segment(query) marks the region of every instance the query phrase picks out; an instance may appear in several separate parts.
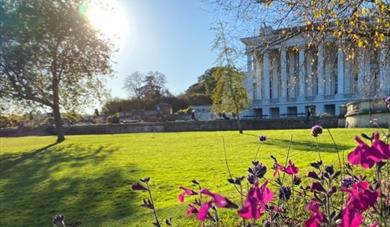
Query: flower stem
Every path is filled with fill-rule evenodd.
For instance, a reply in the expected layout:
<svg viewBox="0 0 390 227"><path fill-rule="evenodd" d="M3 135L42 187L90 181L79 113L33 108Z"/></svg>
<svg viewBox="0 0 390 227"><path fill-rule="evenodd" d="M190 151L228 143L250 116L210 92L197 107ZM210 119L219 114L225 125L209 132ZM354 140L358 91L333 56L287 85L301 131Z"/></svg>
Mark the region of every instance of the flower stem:
<svg viewBox="0 0 390 227"><path fill-rule="evenodd" d="M219 218L218 210L215 206L214 209L215 207L215 213L216 227L219 227L219 223L220 219Z"/></svg>
<svg viewBox="0 0 390 227"><path fill-rule="evenodd" d="M288 147L286 158L285 162L285 166L287 166L289 158L291 147L293 136L294 135L291 135ZM282 181L281 181L283 184L284 180L285 174L284 172L282 176Z"/></svg>
<svg viewBox="0 0 390 227"><path fill-rule="evenodd" d="M316 145L318 156L320 161L322 161L322 160L319 148L318 139L319 138L315 137L316 139Z"/></svg>
<svg viewBox="0 0 390 227"><path fill-rule="evenodd" d="M147 183L149 182L146 182L147 190L148 191L150 200L152 204L152 207L153 213L156 223L155 223L157 227L160 227L161 225L158 219L157 213L155 207L155 205L152 195L149 184Z"/></svg>
<svg viewBox="0 0 390 227"><path fill-rule="evenodd" d="M244 206L243 191L242 182L240 182L240 190L241 194L240 192L241 196L240 194L241 203L241 207L245 207ZM242 226L244 227L246 226L246 222L244 218L242 218Z"/></svg>
<svg viewBox="0 0 390 227"><path fill-rule="evenodd" d="M332 134L328 128L327 129L327 130L331 138L336 150L338 158L340 168L341 172L342 179L343 177L343 165L342 163L344 163L344 152L346 151L343 151L343 160L341 163L341 160L338 147L336 143Z"/></svg>
<svg viewBox="0 0 390 227"><path fill-rule="evenodd" d="M229 164L227 158L226 146L225 144L224 137L222 137L223 143L224 157L227 170L230 178L233 178L233 176L231 172ZM243 195L238 188L237 185L234 184L234 186L237 192L242 196L243 196Z"/></svg>
<svg viewBox="0 0 390 227"><path fill-rule="evenodd" d="M260 150L261 150L262 145L261 143L258 147L255 158L254 160L258 160L258 155Z"/></svg>

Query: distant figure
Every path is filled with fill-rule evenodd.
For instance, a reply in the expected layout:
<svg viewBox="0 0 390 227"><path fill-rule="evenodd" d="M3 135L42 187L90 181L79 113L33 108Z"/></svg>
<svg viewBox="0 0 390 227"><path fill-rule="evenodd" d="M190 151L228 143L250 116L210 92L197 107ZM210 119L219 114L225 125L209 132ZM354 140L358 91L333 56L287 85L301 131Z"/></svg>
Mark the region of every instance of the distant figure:
<svg viewBox="0 0 390 227"><path fill-rule="evenodd" d="M229 120L231 118L227 117L227 116L225 112L223 112L222 116L225 120Z"/></svg>
<svg viewBox="0 0 390 227"><path fill-rule="evenodd" d="M160 117L161 111L161 109L159 105L158 104L156 108L157 116L158 117Z"/></svg>
<svg viewBox="0 0 390 227"><path fill-rule="evenodd" d="M195 121L196 119L195 114L195 110L192 110L191 115L191 119Z"/></svg>

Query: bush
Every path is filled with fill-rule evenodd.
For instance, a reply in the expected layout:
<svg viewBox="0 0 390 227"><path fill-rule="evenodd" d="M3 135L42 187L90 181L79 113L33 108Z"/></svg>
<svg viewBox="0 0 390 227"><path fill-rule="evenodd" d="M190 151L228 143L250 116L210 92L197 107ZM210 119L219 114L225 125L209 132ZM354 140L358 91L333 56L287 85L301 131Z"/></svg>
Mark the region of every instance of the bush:
<svg viewBox="0 0 390 227"><path fill-rule="evenodd" d="M107 122L111 124L118 124L119 122L119 113L116 113L112 115L107 118Z"/></svg>

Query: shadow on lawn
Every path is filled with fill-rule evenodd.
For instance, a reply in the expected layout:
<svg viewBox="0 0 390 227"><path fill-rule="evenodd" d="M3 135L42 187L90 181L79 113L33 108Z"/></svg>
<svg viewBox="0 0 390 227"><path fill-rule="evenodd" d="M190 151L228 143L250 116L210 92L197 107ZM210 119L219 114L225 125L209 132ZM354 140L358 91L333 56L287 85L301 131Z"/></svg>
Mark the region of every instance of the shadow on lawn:
<svg viewBox="0 0 390 227"><path fill-rule="evenodd" d="M0 156L0 226L51 226L51 219L53 215L60 213L65 214L67 226L96 226L100 223L114 219L120 219L130 216L133 212L133 202L135 194L129 187L130 183L135 180L135 174L138 170L133 166L118 167L109 157L117 150L113 147L95 146L83 146L72 144L67 145L61 144L50 144L50 145L26 154L11 157L7 156Z"/></svg>
<svg viewBox="0 0 390 227"><path fill-rule="evenodd" d="M295 141L293 140L291 145L291 149L294 150L304 151L309 152L317 151L317 146L315 141ZM272 145L287 149L290 142L290 140L286 139L276 139L272 138L267 141L266 144ZM333 143L318 142L319 150L322 152L336 153L336 149ZM338 149L341 153L344 150L348 150L353 148L353 146L349 146L345 145L337 144Z"/></svg>

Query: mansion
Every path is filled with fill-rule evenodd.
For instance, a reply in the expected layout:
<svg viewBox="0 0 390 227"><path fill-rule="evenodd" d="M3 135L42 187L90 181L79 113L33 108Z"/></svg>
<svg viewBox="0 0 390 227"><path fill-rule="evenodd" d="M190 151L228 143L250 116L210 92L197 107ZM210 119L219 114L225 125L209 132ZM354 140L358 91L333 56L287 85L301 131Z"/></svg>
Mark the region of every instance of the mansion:
<svg viewBox="0 0 390 227"><path fill-rule="evenodd" d="M243 112L243 116L251 117L270 118L306 116L319 116L325 113L334 116L338 116L345 113L345 104L351 101L378 98L390 95L390 59L388 47L380 50L366 49L356 49L355 57L349 60L337 40L330 38L309 48L308 42L304 35L292 37L272 45L266 46L264 40L276 40L284 30L273 30L269 28L263 28L257 37L242 38L241 41L246 45L247 67L245 85L248 91L251 106Z"/></svg>

